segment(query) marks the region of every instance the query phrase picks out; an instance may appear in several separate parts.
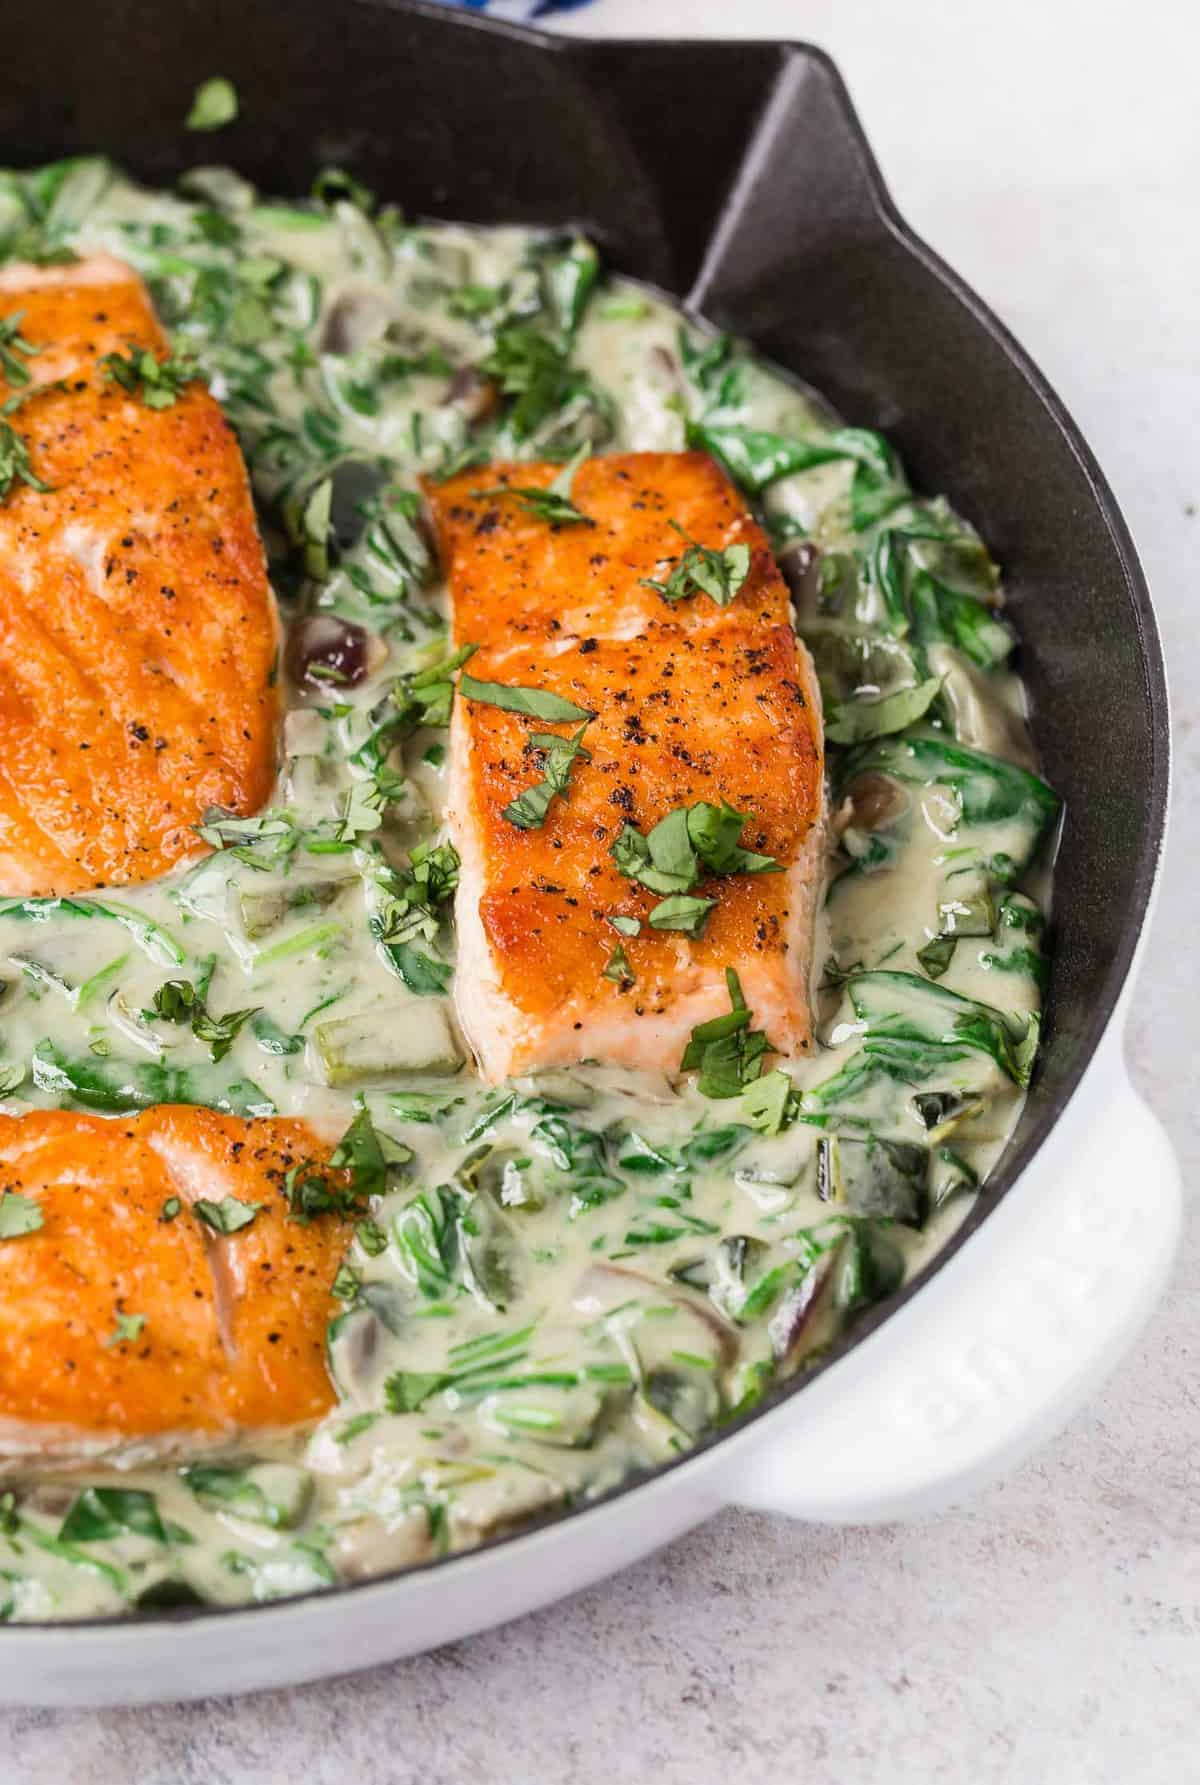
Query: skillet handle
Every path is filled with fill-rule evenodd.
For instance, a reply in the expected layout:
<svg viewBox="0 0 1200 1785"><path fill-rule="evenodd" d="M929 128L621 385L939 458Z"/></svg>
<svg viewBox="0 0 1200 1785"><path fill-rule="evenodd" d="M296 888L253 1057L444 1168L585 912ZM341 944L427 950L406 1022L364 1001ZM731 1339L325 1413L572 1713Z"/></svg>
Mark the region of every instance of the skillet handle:
<svg viewBox="0 0 1200 1785"><path fill-rule="evenodd" d="M810 1520L841 1523L878 1522L940 1510L1016 1462L1059 1428L1101 1382L1142 1327L1164 1286L1176 1247L1181 1213L1181 1177L1168 1137L1130 1084L1116 1037L1106 1043L1033 1165L956 1257L907 1306L796 1399L762 1420L762 1443L740 1449L741 1464L721 1484L730 1502Z"/></svg>

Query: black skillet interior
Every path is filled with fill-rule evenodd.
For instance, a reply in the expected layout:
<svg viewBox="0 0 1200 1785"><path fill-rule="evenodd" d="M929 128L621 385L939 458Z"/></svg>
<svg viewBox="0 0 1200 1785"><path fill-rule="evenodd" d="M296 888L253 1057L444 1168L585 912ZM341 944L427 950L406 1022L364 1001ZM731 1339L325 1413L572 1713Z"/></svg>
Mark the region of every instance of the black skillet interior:
<svg viewBox="0 0 1200 1785"><path fill-rule="evenodd" d="M104 151L148 183L168 183L196 160L227 160L269 192L302 192L319 165L338 163L413 214L490 221L585 225L617 268L681 295L827 394L852 422L885 430L903 454L915 487L945 492L980 529L1005 568L1046 772L1067 803L1055 891L1055 953L1046 1050L1013 1145L967 1233L1025 1166L1076 1083L1110 1015L1131 960L1154 874L1165 816L1168 743L1163 667L1147 595L1128 535L1093 461L1051 394L991 316L904 227L892 209L836 73L819 51L759 43L590 43L546 38L400 0L155 0L58 0L21 14L18 55L0 88L0 163L27 166L75 152ZM188 136L181 127L194 86L213 73L234 79L242 100L240 120L214 137Z"/></svg>

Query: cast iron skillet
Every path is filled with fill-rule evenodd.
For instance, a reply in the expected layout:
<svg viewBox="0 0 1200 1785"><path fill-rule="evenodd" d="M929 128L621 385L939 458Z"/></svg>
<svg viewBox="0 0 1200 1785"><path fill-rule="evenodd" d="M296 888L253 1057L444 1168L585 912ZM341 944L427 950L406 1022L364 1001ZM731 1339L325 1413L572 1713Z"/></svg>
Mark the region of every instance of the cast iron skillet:
<svg viewBox="0 0 1200 1785"><path fill-rule="evenodd" d="M1015 1139L969 1220L919 1278L861 1322L821 1369L885 1320L953 1257L1031 1161L1079 1080L1114 1010L1145 915L1163 835L1168 775L1167 703L1162 661L1149 597L1129 534L1093 457L1046 382L988 310L904 225L892 205L836 70L820 51L805 45L569 41L490 23L415 0L125 0L58 0L21 13L21 53L0 94L0 164L25 166L77 152L102 151L150 184L168 184L199 159L227 161L271 194L302 193L318 166L336 162L414 215L552 225L576 220L598 240L610 265L672 292L827 394L852 424L884 430L902 453L915 489L942 492L977 525L1004 568L1045 771L1067 805L1056 879L1053 966L1044 1052ZM242 116L215 138L188 136L181 126L197 81L218 72L237 84ZM749 1419L803 1391L816 1370L785 1385ZM168 1616L217 1615L208 1607Z"/></svg>

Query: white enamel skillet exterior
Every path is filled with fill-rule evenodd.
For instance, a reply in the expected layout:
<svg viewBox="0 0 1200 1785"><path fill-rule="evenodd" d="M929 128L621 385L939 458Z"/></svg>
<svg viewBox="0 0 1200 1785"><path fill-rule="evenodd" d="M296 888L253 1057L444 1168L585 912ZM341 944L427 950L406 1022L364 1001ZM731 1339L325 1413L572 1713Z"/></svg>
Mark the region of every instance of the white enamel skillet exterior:
<svg viewBox="0 0 1200 1785"><path fill-rule="evenodd" d="M733 1503L830 1525L882 1521L936 1512L1016 1462L1078 1410L1136 1335L1163 1288L1175 1249L1181 1213L1180 1176L1166 1136L1128 1082L1121 1044L1138 944L1117 1005L1083 1076L1028 1167L978 1225L971 1223L931 1265L922 1286L845 1354L779 1403L631 1488L484 1548L387 1578L268 1605L66 1625L11 1625L0 1630L0 1703L80 1707L187 1699L300 1683L433 1648L545 1605L618 1570ZM993 331L997 326L973 297L905 231L906 238ZM1070 424L1035 369L1014 349L1027 377L1065 428ZM1124 531L1099 474L1088 467L1111 526ZM1164 696L1157 731L1165 750L1167 719Z"/></svg>
<svg viewBox="0 0 1200 1785"><path fill-rule="evenodd" d="M74 1707L187 1699L284 1685L351 1671L442 1645L545 1605L627 1566L732 1503L833 1525L885 1521L935 1512L1013 1465L1066 1421L1098 1386L1139 1331L1162 1291L1176 1247L1181 1205L1179 1172L1164 1131L1133 1090L1120 1050L1126 998L1077 1090L1033 1164L953 1259L907 1304L804 1390L747 1426L604 1502L487 1548L373 1583L264 1606L154 1621L8 1628L1 1647L0 1702Z"/></svg>

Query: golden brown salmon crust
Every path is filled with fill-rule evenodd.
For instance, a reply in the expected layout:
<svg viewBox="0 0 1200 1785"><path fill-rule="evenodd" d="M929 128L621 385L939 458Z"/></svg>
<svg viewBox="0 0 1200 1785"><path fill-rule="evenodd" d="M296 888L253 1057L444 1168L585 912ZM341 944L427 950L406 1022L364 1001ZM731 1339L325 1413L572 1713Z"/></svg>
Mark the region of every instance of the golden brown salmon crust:
<svg viewBox="0 0 1200 1785"><path fill-rule="evenodd" d="M275 771L277 623L241 453L219 406L202 385L193 381L172 405L156 410L103 375L100 359L136 346L164 358L168 346L140 279L119 262L100 256L64 267L9 266L0 275L0 318L20 317L20 336L39 352L25 361L34 382L66 385L31 398L9 417L44 492L15 479L0 512L0 892L63 893L154 878L201 849L192 827L209 804L249 813L265 803Z"/></svg>
<svg viewBox="0 0 1200 1785"><path fill-rule="evenodd" d="M330 1214L303 1226L288 1218L283 1179L290 1166L326 1155L303 1122L281 1119L243 1120L193 1106L160 1106L125 1120L50 1110L0 1118L0 1188L36 1202L43 1225L0 1243L0 1455L38 1449L69 1454L121 1441L175 1435L211 1438L305 1423L323 1416L335 1399L325 1360L326 1321L336 1306L329 1289L350 1235L346 1223ZM226 1197L263 1205L250 1224L231 1234L218 1233L195 1216L191 1205L202 1199L219 1204ZM130 1337L119 1337L120 1316L140 1317Z"/></svg>
<svg viewBox="0 0 1200 1785"><path fill-rule="evenodd" d="M802 1052L812 1044L806 980L821 831L822 757L819 696L810 664L791 627L788 595L762 532L719 467L703 454L645 454L590 459L575 473L571 499L593 524L552 527L509 497L478 493L504 483L544 487L561 468L539 463L472 470L428 491L453 600L455 639L479 645L468 670L481 680L548 689L594 714L567 798L554 800L542 829L520 830L502 815L510 800L541 778L527 741L532 731L573 732L572 724L553 726L460 697L452 721L452 823L464 866L458 901L460 1007L465 1029L489 1077L590 1056L674 1072L692 1025L728 1008L724 968L736 967L757 1021L782 1053ZM646 832L671 810L700 802L729 803L748 816L742 844L783 862L786 872L705 880L694 891L717 900L701 939L653 931L645 922L660 898L618 872L610 849L626 822ZM673 521L691 538L717 551L742 541L751 551L750 575L725 608L701 593L671 604L641 579L665 579L685 548ZM636 979L632 988L603 974L619 940ZM637 938L618 936L606 919L616 915L642 920Z"/></svg>

